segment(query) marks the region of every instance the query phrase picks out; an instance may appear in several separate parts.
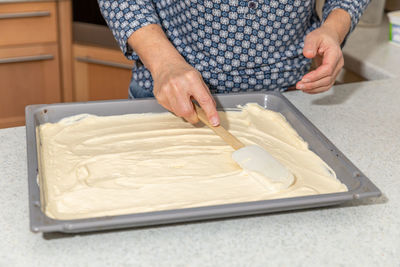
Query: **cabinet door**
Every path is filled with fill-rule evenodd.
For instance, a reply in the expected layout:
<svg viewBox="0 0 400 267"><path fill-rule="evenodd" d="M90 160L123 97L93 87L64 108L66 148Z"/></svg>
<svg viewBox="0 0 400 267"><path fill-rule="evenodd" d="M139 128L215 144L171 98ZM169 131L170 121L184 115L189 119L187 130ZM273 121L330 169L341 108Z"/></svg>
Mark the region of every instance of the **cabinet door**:
<svg viewBox="0 0 400 267"><path fill-rule="evenodd" d="M128 98L128 89L131 77L131 70L134 62L130 61L125 58L120 50L108 48L102 48L94 46L81 45L75 44L74 47L74 64L75 82L74 95L75 101L109 100L110 99L124 99Z"/></svg>
<svg viewBox="0 0 400 267"><path fill-rule="evenodd" d="M6 48L0 48L0 128L24 125L25 120L24 118L25 106L31 104L39 104L59 102L61 100L59 70L59 63L56 43L51 45L39 45L26 47Z"/></svg>

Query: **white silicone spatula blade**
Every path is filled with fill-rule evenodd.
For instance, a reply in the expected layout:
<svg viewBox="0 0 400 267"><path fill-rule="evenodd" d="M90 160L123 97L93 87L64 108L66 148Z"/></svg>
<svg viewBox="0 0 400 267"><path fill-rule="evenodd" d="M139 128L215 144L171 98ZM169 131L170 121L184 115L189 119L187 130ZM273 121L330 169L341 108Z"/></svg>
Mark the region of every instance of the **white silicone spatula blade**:
<svg viewBox="0 0 400 267"><path fill-rule="evenodd" d="M199 119L201 121L209 127L227 143L233 147L236 151L232 155L233 160L243 169L251 172L255 172L269 179L273 182L278 182L282 184L281 188L287 188L294 182L294 178L291 172L267 151L261 147L255 145L251 146L246 146L239 140L224 128L221 125L216 127L210 124L204 111L199 106L195 104L195 108Z"/></svg>
<svg viewBox="0 0 400 267"><path fill-rule="evenodd" d="M279 182L283 184L287 187L293 183L294 178L291 172L268 152L260 146L253 145L249 146L246 146L235 151L232 155L233 160L242 168L249 171L256 172L270 179L275 182Z"/></svg>

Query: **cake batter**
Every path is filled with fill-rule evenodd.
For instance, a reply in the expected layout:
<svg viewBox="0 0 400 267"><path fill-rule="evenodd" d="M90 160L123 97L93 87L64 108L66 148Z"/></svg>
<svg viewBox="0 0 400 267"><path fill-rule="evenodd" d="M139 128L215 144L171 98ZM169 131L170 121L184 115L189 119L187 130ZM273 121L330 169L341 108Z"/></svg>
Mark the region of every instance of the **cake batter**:
<svg viewBox="0 0 400 267"><path fill-rule="evenodd" d="M40 185L44 199L44 211L49 217L62 220L126 214L261 200L348 191L346 186L337 179L333 170L314 153L290 125L281 114L264 109L256 104L249 104L240 108L241 112L234 111L220 112L221 124L247 145L255 144L264 148L289 169L295 175L295 182L287 189L276 191L266 177L253 176L240 168L231 158L233 149L205 126L194 126L169 113L147 114L135 114L101 117L84 114L64 119L57 123L47 123L40 126L38 132L41 140L40 151Z"/></svg>

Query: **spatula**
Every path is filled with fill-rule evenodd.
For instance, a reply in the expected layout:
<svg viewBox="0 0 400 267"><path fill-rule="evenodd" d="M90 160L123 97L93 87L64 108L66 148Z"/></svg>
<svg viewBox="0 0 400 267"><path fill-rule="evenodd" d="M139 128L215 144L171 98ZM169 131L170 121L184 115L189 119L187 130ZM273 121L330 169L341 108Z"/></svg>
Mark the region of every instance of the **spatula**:
<svg viewBox="0 0 400 267"><path fill-rule="evenodd" d="M197 115L200 121L210 128L228 144L236 151L231 154L233 159L242 169L260 174L268 178L273 182L277 182L283 185L281 189L289 187L293 183L294 179L293 174L267 151L260 146L254 145L247 146L239 140L222 126L220 125L215 127L210 124L204 110L196 104L194 104Z"/></svg>

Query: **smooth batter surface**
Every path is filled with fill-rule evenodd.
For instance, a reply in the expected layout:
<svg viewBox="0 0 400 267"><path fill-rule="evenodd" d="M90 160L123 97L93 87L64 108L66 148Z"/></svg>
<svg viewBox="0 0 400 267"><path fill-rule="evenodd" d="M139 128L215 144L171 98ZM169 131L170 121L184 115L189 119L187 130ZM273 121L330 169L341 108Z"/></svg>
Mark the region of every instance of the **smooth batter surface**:
<svg viewBox="0 0 400 267"><path fill-rule="evenodd" d="M238 166L231 158L233 150L208 128L204 126L196 127L169 113L153 114L137 114L103 117L88 115L80 115L64 119L57 123L41 125L39 129L41 162L40 181L44 197L44 212L50 217L63 220L164 210L290 197L347 191L346 186L336 179L334 172L316 154L309 150L307 145L285 119L281 114L264 109L255 104L249 104L240 111L220 112L223 126L227 128L246 145L256 144L264 148L289 169L295 176L295 183L283 191L276 191L267 178L252 176Z"/></svg>

